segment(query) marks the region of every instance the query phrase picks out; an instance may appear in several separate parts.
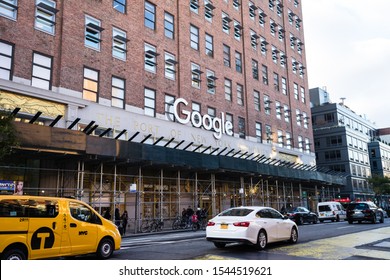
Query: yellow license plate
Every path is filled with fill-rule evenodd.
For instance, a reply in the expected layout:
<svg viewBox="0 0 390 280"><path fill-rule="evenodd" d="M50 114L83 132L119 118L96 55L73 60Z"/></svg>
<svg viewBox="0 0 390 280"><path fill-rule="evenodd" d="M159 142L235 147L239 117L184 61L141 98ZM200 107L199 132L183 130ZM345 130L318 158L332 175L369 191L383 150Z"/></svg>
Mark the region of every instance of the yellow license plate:
<svg viewBox="0 0 390 280"><path fill-rule="evenodd" d="M228 225L226 224L221 224L221 229L228 229Z"/></svg>

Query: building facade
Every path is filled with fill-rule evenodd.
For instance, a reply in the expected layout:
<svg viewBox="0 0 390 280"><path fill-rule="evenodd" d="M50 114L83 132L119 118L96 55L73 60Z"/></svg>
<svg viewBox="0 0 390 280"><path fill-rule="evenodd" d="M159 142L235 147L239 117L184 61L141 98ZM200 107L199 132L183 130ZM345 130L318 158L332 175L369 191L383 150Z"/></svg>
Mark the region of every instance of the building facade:
<svg viewBox="0 0 390 280"><path fill-rule="evenodd" d="M7 0L0 2L0 108L3 113L14 117L19 143L11 156L1 160L0 180L7 181L23 180L27 193L72 196L85 200L100 210L119 208L130 212L136 230L140 220L147 218L172 219L188 206L206 208L210 216L229 206L260 203L276 207L301 204L313 207L319 196L331 199L343 186L343 178L316 171L307 77L301 3L295 0L275 1L269 0L180 1L74 0Z"/></svg>
<svg viewBox="0 0 390 280"><path fill-rule="evenodd" d="M362 116L354 112L343 103L331 103L329 94L326 90L318 88L310 89L312 105L312 116L316 157L318 167L323 167L331 170L348 174L347 177L347 187L343 188L340 194L341 197L351 200L359 199L364 200L368 199L373 200L375 195L373 190L366 179L371 177L374 171L371 162L375 154L373 145L378 146L377 154L380 154L379 150L386 151L379 148L379 144L374 140L377 133L377 129L375 125Z"/></svg>

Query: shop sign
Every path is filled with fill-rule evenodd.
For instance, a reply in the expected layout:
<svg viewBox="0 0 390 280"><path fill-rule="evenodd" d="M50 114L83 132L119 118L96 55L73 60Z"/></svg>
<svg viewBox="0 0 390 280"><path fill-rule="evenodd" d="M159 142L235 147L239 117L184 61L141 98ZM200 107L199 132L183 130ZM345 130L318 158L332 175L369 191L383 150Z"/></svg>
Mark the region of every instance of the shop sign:
<svg viewBox="0 0 390 280"><path fill-rule="evenodd" d="M182 104L187 107L188 103L184 98L179 98L173 103L174 109L174 115L178 122L182 124L186 124L191 122L192 126L199 128L202 127L206 130L215 132L213 134L216 139L220 139L224 133L230 136L233 136L233 124L229 121L227 121L223 112L221 112L221 117L213 117L207 114L202 116L199 112L195 111L192 112L184 109L180 112L185 116L183 119L179 113L179 105Z"/></svg>

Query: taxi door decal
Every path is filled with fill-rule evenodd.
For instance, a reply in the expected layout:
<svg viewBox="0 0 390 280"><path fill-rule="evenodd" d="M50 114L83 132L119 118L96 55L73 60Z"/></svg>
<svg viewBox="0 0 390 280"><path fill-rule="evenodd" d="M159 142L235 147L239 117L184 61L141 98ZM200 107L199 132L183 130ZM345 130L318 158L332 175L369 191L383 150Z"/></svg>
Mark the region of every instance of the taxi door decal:
<svg viewBox="0 0 390 280"><path fill-rule="evenodd" d="M53 248L55 238L53 230L48 227L41 227L33 233L31 240L31 246L32 250L46 249Z"/></svg>

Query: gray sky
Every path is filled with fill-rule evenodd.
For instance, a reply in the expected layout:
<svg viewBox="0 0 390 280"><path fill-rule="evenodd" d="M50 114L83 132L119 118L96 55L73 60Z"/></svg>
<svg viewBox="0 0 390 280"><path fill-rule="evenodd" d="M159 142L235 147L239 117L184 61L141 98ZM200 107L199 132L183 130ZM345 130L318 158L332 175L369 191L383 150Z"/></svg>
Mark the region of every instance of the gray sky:
<svg viewBox="0 0 390 280"><path fill-rule="evenodd" d="M345 105L360 115L364 115L372 122L376 123L377 127L390 127L390 0L301 0L302 4L308 79L309 79L309 88L326 87L332 102L339 102L341 97L345 98Z"/></svg>

